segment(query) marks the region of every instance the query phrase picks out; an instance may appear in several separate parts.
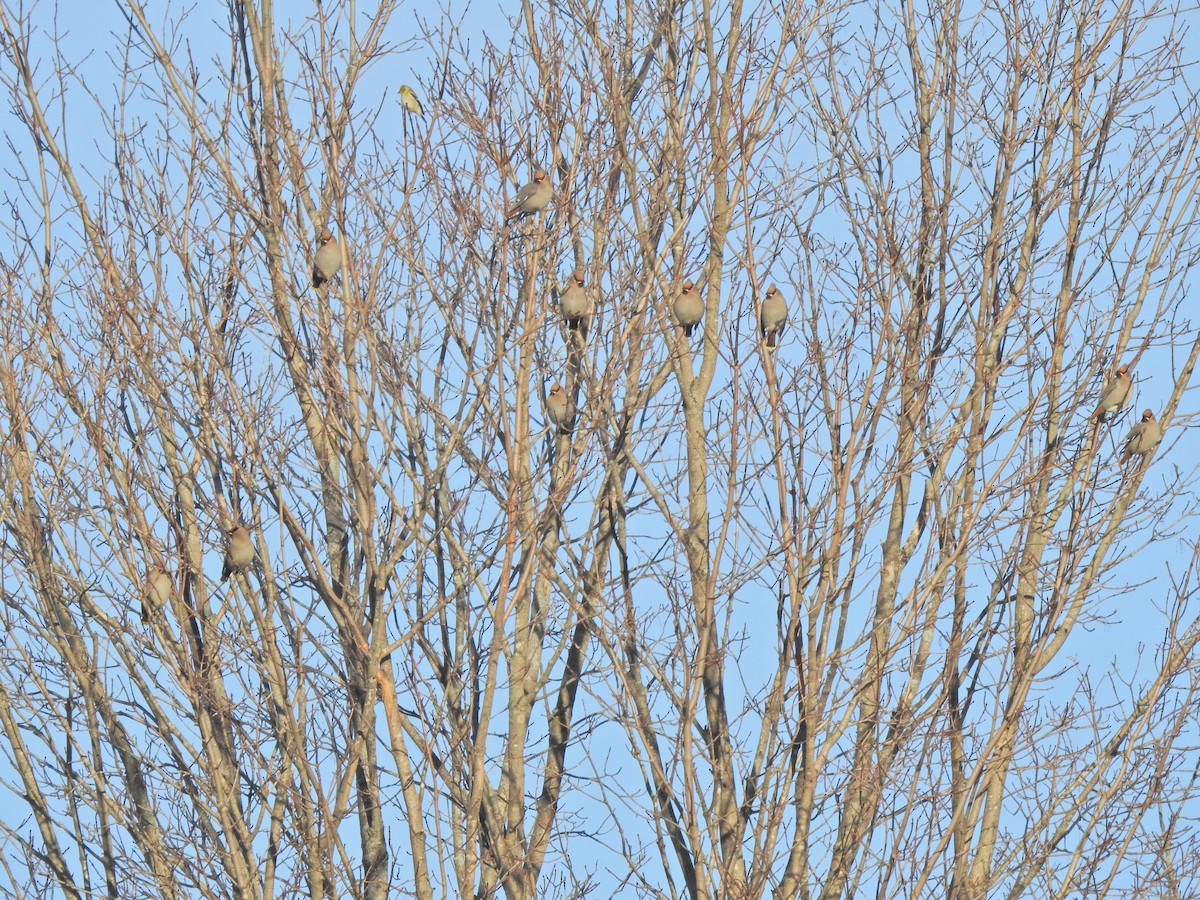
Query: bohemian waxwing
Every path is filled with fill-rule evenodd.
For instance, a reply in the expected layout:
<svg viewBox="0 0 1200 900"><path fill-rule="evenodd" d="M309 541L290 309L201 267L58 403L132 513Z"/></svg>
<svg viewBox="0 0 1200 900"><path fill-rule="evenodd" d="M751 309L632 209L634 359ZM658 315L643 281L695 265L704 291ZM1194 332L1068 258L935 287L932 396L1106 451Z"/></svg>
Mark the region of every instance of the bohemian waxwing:
<svg viewBox="0 0 1200 900"><path fill-rule="evenodd" d="M584 287L585 281L585 271L582 266L574 271L567 284L560 294L559 302L561 312L570 331L579 331L586 342L590 325L590 318L593 312L593 304Z"/></svg>
<svg viewBox="0 0 1200 900"><path fill-rule="evenodd" d="M238 526L228 532L224 562L220 580L223 584L232 573L244 571L249 568L255 557L255 552L249 530L244 526Z"/></svg>
<svg viewBox="0 0 1200 900"><path fill-rule="evenodd" d="M1163 430L1151 410L1147 409L1143 412L1140 422L1131 429L1125 440L1120 461L1124 463L1131 455L1137 454L1144 460L1152 453L1161 441L1163 436Z"/></svg>
<svg viewBox="0 0 1200 900"><path fill-rule="evenodd" d="M515 196L513 205L507 213L506 218L510 219L518 215L527 216L541 211L548 205L553 196L553 188L548 175L543 169L539 168L534 171L533 180L525 184L520 188Z"/></svg>
<svg viewBox="0 0 1200 900"><path fill-rule="evenodd" d="M333 278L342 267L342 251L339 243L327 228L320 234L319 245L314 257L312 272L312 283L314 288L318 288Z"/></svg>
<svg viewBox="0 0 1200 900"><path fill-rule="evenodd" d="M1094 417L1097 422L1103 423L1110 414L1114 414L1127 404L1131 396L1132 382L1128 365L1122 365L1114 371L1112 376L1107 382L1102 390Z"/></svg>
<svg viewBox="0 0 1200 900"><path fill-rule="evenodd" d="M690 338L695 327L700 321L703 315L704 307L692 280L688 280L683 283L680 295L675 299L672 309L677 324L682 327L685 336Z"/></svg>
<svg viewBox="0 0 1200 900"><path fill-rule="evenodd" d="M419 99L413 88L406 84L399 86L399 94L402 104L408 111L418 115L423 115L423 109Z"/></svg>
<svg viewBox="0 0 1200 900"><path fill-rule="evenodd" d="M574 420L574 413L571 402L562 386L556 382L551 387L550 392L545 399L545 408L549 418L558 428L561 433L570 433L572 429Z"/></svg>
<svg viewBox="0 0 1200 900"><path fill-rule="evenodd" d="M141 621L148 624L152 618L163 606L171 596L173 585L171 576L162 565L156 563L149 568L141 592Z"/></svg>
<svg viewBox="0 0 1200 900"><path fill-rule="evenodd" d="M767 289L765 298L762 303L760 313L760 330L768 348L773 350L777 345L777 339L786 324L788 313L786 303L776 287L772 285Z"/></svg>

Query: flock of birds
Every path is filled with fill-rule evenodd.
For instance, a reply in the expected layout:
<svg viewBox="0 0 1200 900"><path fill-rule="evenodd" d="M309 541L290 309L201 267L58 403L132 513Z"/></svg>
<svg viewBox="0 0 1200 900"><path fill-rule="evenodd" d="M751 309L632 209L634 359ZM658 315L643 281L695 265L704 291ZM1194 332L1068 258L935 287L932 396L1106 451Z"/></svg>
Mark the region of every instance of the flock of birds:
<svg viewBox="0 0 1200 900"><path fill-rule="evenodd" d="M585 268L577 267L559 293L559 311L568 330L577 333L586 342L594 309L593 299L585 289ZM546 171L537 167L531 180L519 188L505 222L543 212L553 199L554 187ZM1132 378L1128 364L1118 367L1103 387L1093 419L1097 427L1115 416L1132 398ZM330 282L342 268L346 250L327 227L320 233L312 267L312 285L316 290ZM1123 465L1132 455L1144 461L1161 442L1164 430L1148 408L1123 441L1120 460ZM788 320L788 306L776 286L769 286L759 308L760 332L766 347L773 351ZM233 574L247 571L256 556L249 528L241 524L227 531L222 584ZM149 569L142 591L142 622L149 622L153 614L165 604L173 592L174 578L160 562ZM704 304L693 281L686 280L672 303L673 321L689 339L704 315ZM575 413L571 399L560 383L554 382L544 400L545 413L562 434L571 432ZM423 115L421 104L412 88L403 84L399 90L402 105L411 113Z"/></svg>
<svg viewBox="0 0 1200 900"><path fill-rule="evenodd" d="M568 330L577 333L586 342L594 309L594 301L586 290L585 269L578 266L558 294L559 309ZM555 189L548 173L539 167L534 170L532 179L520 187L506 213L506 223L542 212L553 200ZM312 268L312 285L317 289L328 283L341 269L346 251L327 228L320 233ZM771 285L765 293L759 313L760 331L768 349L774 350L788 318L787 305L776 286ZM693 281L683 282L681 291L672 304L673 320L689 339L703 317L704 304ZM549 419L561 432L569 433L573 426L575 411L567 392L559 382L554 382L544 400L544 408ZM416 93L409 85L400 85L399 92L401 103L410 113L423 116L424 110Z"/></svg>

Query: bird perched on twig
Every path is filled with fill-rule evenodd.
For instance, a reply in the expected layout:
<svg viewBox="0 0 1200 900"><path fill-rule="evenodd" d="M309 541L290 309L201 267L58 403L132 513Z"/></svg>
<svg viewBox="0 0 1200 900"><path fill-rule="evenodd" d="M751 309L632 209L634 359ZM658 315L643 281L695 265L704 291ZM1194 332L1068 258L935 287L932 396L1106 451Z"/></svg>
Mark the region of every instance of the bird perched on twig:
<svg viewBox="0 0 1200 900"><path fill-rule="evenodd" d="M402 84L398 90L401 102L405 109L412 113L424 116L423 108L417 95L413 88L406 84Z"/></svg>
<svg viewBox="0 0 1200 900"><path fill-rule="evenodd" d="M249 568L255 556L254 548L249 530L244 526L238 526L229 530L226 545L224 563L220 579L223 584L231 574L242 572Z"/></svg>
<svg viewBox="0 0 1200 900"><path fill-rule="evenodd" d="M559 305L568 329L580 333L584 341L587 340L591 316L593 312L593 303L585 289L585 271L583 267L577 267L560 294Z"/></svg>
<svg viewBox="0 0 1200 900"><path fill-rule="evenodd" d="M507 220L519 215L527 216L541 211L548 205L553 196L553 187L549 177L545 170L538 168L534 171L533 179L522 186L515 195L513 205L506 214Z"/></svg>
<svg viewBox="0 0 1200 900"><path fill-rule="evenodd" d="M550 421L557 426L560 432L565 434L572 432L575 414L572 404L565 391L559 383L555 382L545 400L545 408Z"/></svg>
<svg viewBox="0 0 1200 900"><path fill-rule="evenodd" d="M776 349L778 336L782 333L787 321L788 315L787 305L776 286L772 285L766 290L766 296L762 303L760 311L760 330L768 349Z"/></svg>
<svg viewBox="0 0 1200 900"><path fill-rule="evenodd" d="M161 564L156 563L149 568L142 587L141 598L141 621L148 624L152 618L163 606L171 596L173 585L171 576Z"/></svg>
<svg viewBox="0 0 1200 900"><path fill-rule="evenodd" d="M1148 409L1143 412L1140 422L1133 427L1124 441L1122 454L1120 459L1121 463L1126 462L1131 455L1139 455L1143 461L1152 453L1161 441L1163 436L1163 428L1157 421L1152 411Z"/></svg>
<svg viewBox="0 0 1200 900"><path fill-rule="evenodd" d="M673 302L672 310L676 322L683 330L685 337L690 337L703 316L704 308L693 281L688 280L683 283L681 293Z"/></svg>
<svg viewBox="0 0 1200 900"><path fill-rule="evenodd" d="M1102 390L1094 416L1095 420L1099 423L1105 422L1108 416L1116 413L1127 404L1131 396L1132 382L1129 365L1122 365L1114 371Z"/></svg>
<svg viewBox="0 0 1200 900"><path fill-rule="evenodd" d="M326 228L322 232L319 238L319 245L314 257L312 272L312 283L314 288L319 288L332 279L342 267L343 257L341 245L334 237L332 233Z"/></svg>

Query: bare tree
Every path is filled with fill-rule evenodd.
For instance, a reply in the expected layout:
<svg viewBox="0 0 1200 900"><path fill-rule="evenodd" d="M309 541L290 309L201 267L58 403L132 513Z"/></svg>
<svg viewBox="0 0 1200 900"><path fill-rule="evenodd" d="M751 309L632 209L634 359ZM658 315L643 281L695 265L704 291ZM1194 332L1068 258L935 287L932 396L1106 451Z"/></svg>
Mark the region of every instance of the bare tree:
<svg viewBox="0 0 1200 900"><path fill-rule="evenodd" d="M368 11L349 3L278 21L272 4L229 3L224 21L126 2L108 61L72 59L50 4L0 4L9 115L0 369L4 677L0 681L3 741L5 890L14 896L412 897L1184 897L1196 895L1196 666L1194 477L1184 426L1199 340L1186 299L1200 239L1200 107L1185 36L1193 14L1154 4L721 6L523 0L507 32L467 41L473 23L440 13L412 36L406 11L386 0ZM1088 634L1133 623L1157 637L1153 653L1098 651ZM1134 398L1104 422L1094 414L1102 384L1123 363L1134 372ZM1122 455L1124 434L1147 406L1167 430L1160 446ZM764 342L758 314L772 284L789 305L778 348ZM248 527L256 558L219 579L231 530ZM314 287L314 253L326 228L341 249L340 271ZM557 306L577 270L592 311L581 325ZM404 110L395 91L412 64L425 114ZM541 171L553 199L519 208L518 189ZM681 296L696 326L678 325Z"/></svg>

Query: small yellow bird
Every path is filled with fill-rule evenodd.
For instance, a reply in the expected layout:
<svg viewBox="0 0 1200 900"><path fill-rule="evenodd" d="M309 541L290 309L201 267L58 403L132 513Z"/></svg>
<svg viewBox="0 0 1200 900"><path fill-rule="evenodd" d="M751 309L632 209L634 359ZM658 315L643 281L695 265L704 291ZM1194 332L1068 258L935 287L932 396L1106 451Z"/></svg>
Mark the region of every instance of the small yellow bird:
<svg viewBox="0 0 1200 900"><path fill-rule="evenodd" d="M255 552L250 531L244 526L238 526L227 531L227 537L224 564L220 579L223 584L231 574L243 572L249 569L255 558Z"/></svg>
<svg viewBox="0 0 1200 900"><path fill-rule="evenodd" d="M423 109L419 99L413 88L405 84L399 87L399 93L402 104L408 111L423 116Z"/></svg>
<svg viewBox="0 0 1200 900"><path fill-rule="evenodd" d="M314 288L319 288L333 278L342 267L342 250L339 244L327 227L322 232L319 238L319 246L314 257L312 272L312 283Z"/></svg>
<svg viewBox="0 0 1200 900"><path fill-rule="evenodd" d="M173 587L173 580L169 572L160 564L156 563L150 567L142 588L141 603L141 622L149 623L153 615L163 607L171 595Z"/></svg>

